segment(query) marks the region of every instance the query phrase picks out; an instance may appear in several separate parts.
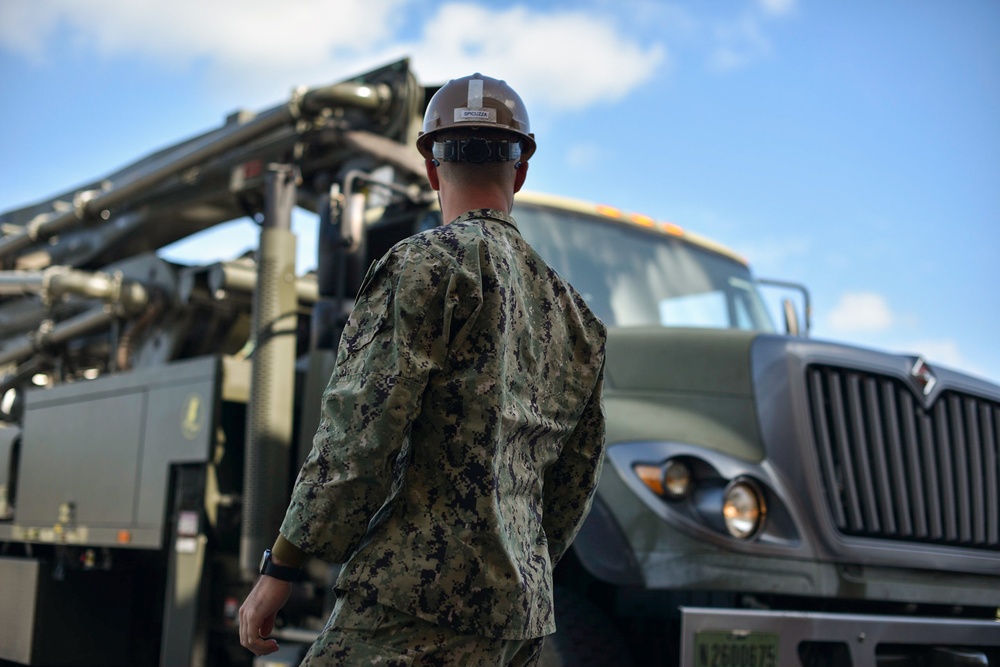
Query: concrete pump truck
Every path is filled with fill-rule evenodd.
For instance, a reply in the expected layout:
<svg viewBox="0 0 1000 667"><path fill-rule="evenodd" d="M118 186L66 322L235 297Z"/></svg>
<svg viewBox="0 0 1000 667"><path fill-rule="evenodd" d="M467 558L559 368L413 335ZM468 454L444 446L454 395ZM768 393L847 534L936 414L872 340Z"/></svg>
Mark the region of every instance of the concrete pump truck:
<svg viewBox="0 0 1000 667"><path fill-rule="evenodd" d="M367 266L402 238L442 223L413 141L431 87L420 85L404 60L333 85L295 91L287 102L257 113L239 111L214 130L157 151L103 178L0 214L0 665L198 666L295 664L330 612L336 565L312 561L280 618L281 653L255 662L238 644L235 616L281 519L295 474L310 446L339 336ZM748 265L735 253L676 225L617 209L541 195L519 195L513 212L526 239L581 292L609 328L606 380L607 460L591 514L556 576L558 632L547 641L543 665L753 666L1000 665L1000 386L905 356L814 340L792 307L782 331L775 329ZM242 218L260 226L253 252L203 265L181 265L158 254L165 246L217 225ZM317 269L296 275L296 241L290 222L295 206L317 215Z"/></svg>

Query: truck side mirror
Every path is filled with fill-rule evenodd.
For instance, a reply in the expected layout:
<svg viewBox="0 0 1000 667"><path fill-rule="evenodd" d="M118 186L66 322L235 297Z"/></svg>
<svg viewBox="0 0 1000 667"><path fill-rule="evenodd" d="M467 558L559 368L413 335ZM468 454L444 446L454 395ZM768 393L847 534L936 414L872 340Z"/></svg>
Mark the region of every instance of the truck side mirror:
<svg viewBox="0 0 1000 667"><path fill-rule="evenodd" d="M808 337L811 329L811 300L809 291L803 284L773 279L757 278L756 283L760 285L798 292L802 297L804 308L802 327L800 327L798 313L792 300L787 297L781 301L786 332L792 336L803 336Z"/></svg>
<svg viewBox="0 0 1000 667"><path fill-rule="evenodd" d="M794 304L791 299L785 298L782 303L786 333L791 336L799 336L800 334L798 315Z"/></svg>

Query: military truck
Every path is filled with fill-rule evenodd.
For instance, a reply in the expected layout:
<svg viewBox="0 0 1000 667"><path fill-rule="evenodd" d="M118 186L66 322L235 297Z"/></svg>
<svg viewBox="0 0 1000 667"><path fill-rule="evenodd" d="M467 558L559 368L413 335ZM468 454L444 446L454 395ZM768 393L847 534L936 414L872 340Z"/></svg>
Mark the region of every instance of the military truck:
<svg viewBox="0 0 1000 667"><path fill-rule="evenodd" d="M236 112L216 129L153 153L103 178L0 216L0 663L23 665L250 665L252 656L237 645L236 614L280 521L296 470L308 450L337 342L365 268L398 240L442 223L412 141L431 88L418 83L404 60L329 86L295 91L288 101L258 113ZM678 226L603 206L525 193L514 206L523 235L580 291L609 327L606 398L609 453L592 511L574 546L556 570L558 632L545 644L544 665L1000 665L1000 386L906 357L814 340L792 307L782 334L774 329L753 274L739 256ZM278 621L282 651L255 665L295 664L330 612L336 565L313 561ZM182 264L164 259L163 247L228 221L247 219L260 226L252 253L205 264ZM318 217L317 270L297 276L291 218L296 206Z"/></svg>

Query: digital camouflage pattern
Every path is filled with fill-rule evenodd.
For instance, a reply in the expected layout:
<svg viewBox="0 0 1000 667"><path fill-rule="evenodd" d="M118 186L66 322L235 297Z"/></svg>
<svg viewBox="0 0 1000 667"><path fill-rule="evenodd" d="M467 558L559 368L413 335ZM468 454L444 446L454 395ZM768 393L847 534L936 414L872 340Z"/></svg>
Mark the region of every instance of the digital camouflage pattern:
<svg viewBox="0 0 1000 667"><path fill-rule="evenodd" d="M495 667L499 664L509 667L532 667L538 663L544 638L521 640L496 639L456 633L450 629L376 603L347 594L338 598L335 608L319 640L312 645L300 667L340 665L375 667L405 667L412 664L422 667Z"/></svg>
<svg viewBox="0 0 1000 667"><path fill-rule="evenodd" d="M337 588L463 633L506 639L536 638L554 632L551 569L571 544L589 508L603 462L604 428L602 393L606 330L579 295L525 243L510 215L486 208L464 214L450 224L402 240L369 270L341 340L336 367L324 395L323 414L312 451L301 470L280 532L305 552L332 562L345 562Z"/></svg>

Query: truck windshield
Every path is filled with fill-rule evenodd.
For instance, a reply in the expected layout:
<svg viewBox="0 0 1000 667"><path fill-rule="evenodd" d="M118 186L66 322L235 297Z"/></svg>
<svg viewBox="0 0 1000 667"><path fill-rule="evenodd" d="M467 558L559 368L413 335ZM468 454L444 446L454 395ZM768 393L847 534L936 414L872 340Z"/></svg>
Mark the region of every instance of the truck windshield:
<svg viewBox="0 0 1000 667"><path fill-rule="evenodd" d="M737 261L669 235L554 207L518 202L513 213L523 236L547 262L578 290L598 316L609 326L705 327L773 332L774 327L747 268Z"/></svg>

